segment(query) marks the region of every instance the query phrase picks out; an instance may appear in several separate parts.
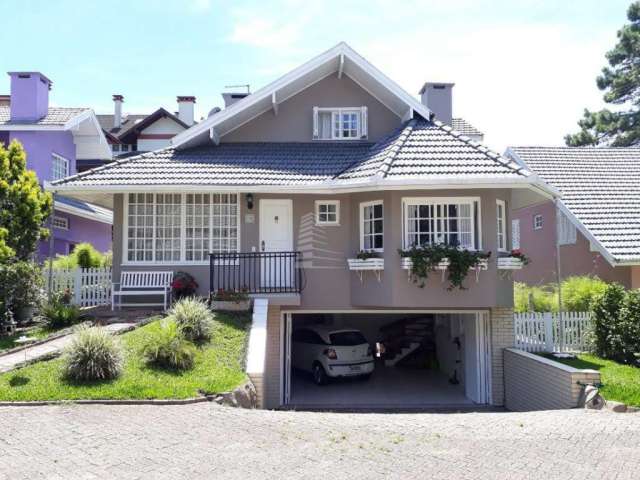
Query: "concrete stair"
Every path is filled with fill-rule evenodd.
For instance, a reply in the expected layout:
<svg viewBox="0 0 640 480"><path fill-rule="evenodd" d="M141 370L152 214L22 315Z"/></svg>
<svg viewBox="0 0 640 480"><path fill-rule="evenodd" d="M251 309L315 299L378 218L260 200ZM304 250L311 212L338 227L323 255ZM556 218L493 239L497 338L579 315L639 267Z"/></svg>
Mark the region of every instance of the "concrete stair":
<svg viewBox="0 0 640 480"><path fill-rule="evenodd" d="M420 347L421 343L417 342L410 342L409 345L402 347L400 351L392 358L385 360L385 366L395 366L397 363Z"/></svg>

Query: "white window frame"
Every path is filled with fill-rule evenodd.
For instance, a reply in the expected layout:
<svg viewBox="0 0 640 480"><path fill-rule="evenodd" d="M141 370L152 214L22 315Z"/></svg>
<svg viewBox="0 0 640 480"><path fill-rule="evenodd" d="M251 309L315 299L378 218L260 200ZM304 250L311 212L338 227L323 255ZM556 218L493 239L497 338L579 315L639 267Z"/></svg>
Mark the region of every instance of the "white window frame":
<svg viewBox="0 0 640 480"><path fill-rule="evenodd" d="M128 238L129 220L129 193L133 193L136 195L143 192L131 192L123 194L123 210L122 261L121 265L125 266L134 265L154 265L165 266L196 265L209 265L209 259L198 261L186 261L186 199L187 193L180 193L181 197L181 214L180 257L180 261L156 261L157 211L157 195L170 193L172 192L153 193L153 222L152 251L151 260L137 261L139 260L129 260ZM236 195L236 218L237 234L236 251L240 253L241 245L241 195L237 192L189 192L190 194L205 193L210 195L210 199L211 205L209 217L209 224L213 226L213 196L219 194ZM211 229L209 239L209 252L211 252L213 237L213 232Z"/></svg>
<svg viewBox="0 0 640 480"><path fill-rule="evenodd" d="M66 217L57 216L53 216L52 221L52 227L57 229L64 230L69 230L69 219Z"/></svg>
<svg viewBox="0 0 640 480"><path fill-rule="evenodd" d="M56 180L64 178L70 176L70 163L68 159L56 153L52 153L52 162L51 179ZM64 171L64 176L55 176L59 173L58 171L59 169L55 167L57 161L63 162L62 163Z"/></svg>
<svg viewBox="0 0 640 480"><path fill-rule="evenodd" d="M500 199L496 199L496 210L497 222L496 226L497 246L497 250L500 252L507 252L507 223L506 206L506 202Z"/></svg>
<svg viewBox="0 0 640 480"><path fill-rule="evenodd" d="M382 253L384 252L385 236L384 208L384 200L372 200L374 201L361 202L359 205L359 221L360 227L359 242L361 251L377 252ZM364 209L367 207L373 207L377 205L382 205L382 223L383 227L382 230L383 248L364 249Z"/></svg>
<svg viewBox="0 0 640 480"><path fill-rule="evenodd" d="M520 219L512 219L511 226L511 245L513 250L520 249Z"/></svg>
<svg viewBox="0 0 640 480"><path fill-rule="evenodd" d="M558 241L559 245L573 245L577 243L577 229L575 225L568 216L561 211L558 211Z"/></svg>
<svg viewBox="0 0 640 480"><path fill-rule="evenodd" d="M347 141L359 140L368 138L368 110L366 106L360 107L314 107L313 112L313 123L314 127L313 136L314 140L326 141L330 140ZM352 137L342 137L343 130L342 125L342 114L351 113L357 114L357 123L356 136ZM321 138L319 134L320 132L320 113L331 113L330 138ZM337 115L340 123L340 128L337 136L335 127Z"/></svg>
<svg viewBox="0 0 640 480"><path fill-rule="evenodd" d="M536 230L540 230L542 229L544 224L543 215L541 214L535 214L533 217L533 229Z"/></svg>
<svg viewBox="0 0 640 480"><path fill-rule="evenodd" d="M321 226L340 226L340 200L315 200L315 221L316 225ZM320 207L323 205L331 205L336 207L336 221L321 220L320 215Z"/></svg>
<svg viewBox="0 0 640 480"><path fill-rule="evenodd" d="M471 227L471 237L474 243L473 248L467 248L471 251L482 251L482 207L480 197L402 197L401 213L403 233L402 243L404 249L412 247L408 240L409 235L407 217L407 209L409 205L427 205L450 204L469 204L471 209L472 218ZM477 213L475 208L477 204ZM475 243L477 237L477 246Z"/></svg>

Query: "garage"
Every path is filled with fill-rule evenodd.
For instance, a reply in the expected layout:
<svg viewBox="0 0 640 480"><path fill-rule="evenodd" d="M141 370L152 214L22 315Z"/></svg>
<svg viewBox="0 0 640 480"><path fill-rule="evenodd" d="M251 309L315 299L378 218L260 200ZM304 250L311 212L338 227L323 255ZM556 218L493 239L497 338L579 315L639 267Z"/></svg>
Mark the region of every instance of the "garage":
<svg viewBox="0 0 640 480"><path fill-rule="evenodd" d="M361 409L384 408L390 409L417 408L472 408L490 403L490 348L487 314L480 312L387 312L371 311L354 313L331 312L285 313L283 317L283 333L282 404L294 408Z"/></svg>

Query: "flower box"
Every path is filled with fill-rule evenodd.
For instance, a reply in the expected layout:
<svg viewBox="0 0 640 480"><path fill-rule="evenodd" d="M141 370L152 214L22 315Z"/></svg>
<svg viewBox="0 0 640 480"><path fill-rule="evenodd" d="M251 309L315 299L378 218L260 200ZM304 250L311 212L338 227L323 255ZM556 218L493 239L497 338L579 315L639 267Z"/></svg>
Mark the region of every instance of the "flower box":
<svg viewBox="0 0 640 480"><path fill-rule="evenodd" d="M251 302L248 298L247 300L235 301L217 301L215 300L211 301L211 310L230 311L248 311L251 306Z"/></svg>
<svg viewBox="0 0 640 480"><path fill-rule="evenodd" d="M497 260L497 265L498 269L503 270L519 270L523 268L524 263L522 259L518 257L506 256L508 257L499 257Z"/></svg>
<svg viewBox="0 0 640 480"><path fill-rule="evenodd" d="M411 270L413 265L412 259L409 257L403 257L401 260L401 268L407 270ZM445 270L449 267L450 263L449 259L444 259L434 268L437 270ZM479 261L478 266L480 270L488 270L488 259L484 259ZM471 266L470 270L475 270L475 268Z"/></svg>
<svg viewBox="0 0 640 480"><path fill-rule="evenodd" d="M346 260L348 261L349 270L361 271L364 270L384 270L384 258L371 258L363 260L361 259L354 258Z"/></svg>

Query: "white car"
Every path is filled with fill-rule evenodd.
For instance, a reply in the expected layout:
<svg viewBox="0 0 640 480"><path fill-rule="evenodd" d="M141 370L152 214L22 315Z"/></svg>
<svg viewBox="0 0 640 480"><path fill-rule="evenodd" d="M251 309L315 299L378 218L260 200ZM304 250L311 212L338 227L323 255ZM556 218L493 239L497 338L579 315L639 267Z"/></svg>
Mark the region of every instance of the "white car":
<svg viewBox="0 0 640 480"><path fill-rule="evenodd" d="M294 330L292 336L292 366L302 371L312 373L314 382L319 385L326 384L329 378L346 377L359 377L368 378L374 370L374 360L371 346L359 330L350 328L334 329L317 326L312 326Z"/></svg>

